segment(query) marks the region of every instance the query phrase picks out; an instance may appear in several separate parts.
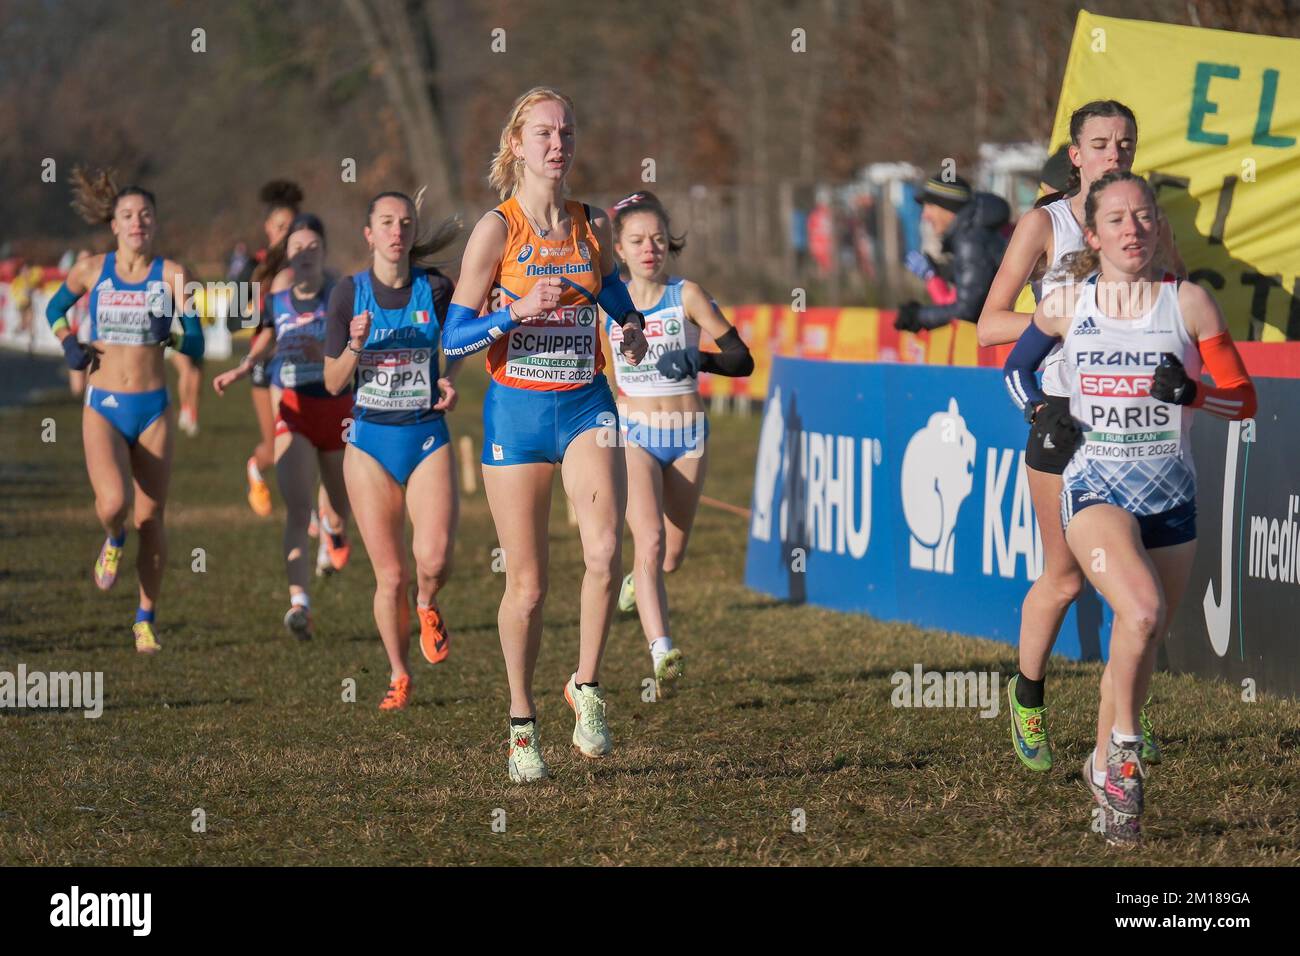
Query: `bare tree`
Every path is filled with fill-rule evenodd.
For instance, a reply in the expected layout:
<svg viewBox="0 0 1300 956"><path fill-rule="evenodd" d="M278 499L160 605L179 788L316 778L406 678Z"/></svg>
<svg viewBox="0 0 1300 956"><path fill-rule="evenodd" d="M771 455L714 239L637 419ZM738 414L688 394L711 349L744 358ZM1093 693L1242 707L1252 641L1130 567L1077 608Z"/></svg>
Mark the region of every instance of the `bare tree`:
<svg viewBox="0 0 1300 956"><path fill-rule="evenodd" d="M454 173L455 164L441 116L434 82L436 46L431 30L431 18L427 16L420 0L345 0L345 5L357 27L375 70L379 72L390 101L397 114L412 172L419 183L428 186L430 198L440 205L458 206L460 200L458 180Z"/></svg>

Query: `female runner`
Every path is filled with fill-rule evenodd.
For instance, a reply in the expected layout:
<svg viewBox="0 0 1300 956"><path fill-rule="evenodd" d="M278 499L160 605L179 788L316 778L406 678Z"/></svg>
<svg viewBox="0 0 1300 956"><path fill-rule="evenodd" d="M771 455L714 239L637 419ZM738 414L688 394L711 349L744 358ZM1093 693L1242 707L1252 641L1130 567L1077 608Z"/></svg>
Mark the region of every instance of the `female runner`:
<svg viewBox="0 0 1300 956"><path fill-rule="evenodd" d="M96 514L107 536L92 573L97 587L106 591L114 585L126 538L126 518L133 504L133 523L140 537L137 570L140 596L132 631L137 652L153 653L161 648L153 626L166 560L164 512L171 469L174 422L169 406L163 349L167 344L194 358L202 358L204 341L198 319L173 304L182 299L186 278L181 265L153 254L157 207L152 193L137 186L117 187L110 173L73 171L74 209L89 223L108 223L117 241L116 251L79 260L47 307L47 317L72 369L89 369L82 429L87 468L95 498ZM89 291L90 344L80 343L64 318L69 309ZM171 332L173 312L180 312L184 331L180 336Z"/></svg>
<svg viewBox="0 0 1300 956"><path fill-rule="evenodd" d="M290 226L284 253L292 267L292 286L272 294L262 312L262 322L245 359L236 367L216 377L212 385L219 396L236 381L248 375L256 362L266 362L276 411L274 448L277 480L287 508L284 549L291 604L283 623L299 640L312 638L313 626L308 589L310 570L308 531L318 475L338 509L324 514L327 529L337 529L333 535L335 551L347 548L342 534L349 512L343 469L345 422L353 409L350 389L335 397L324 386L325 313L332 286L325 277L325 237L323 225L315 215L301 213Z"/></svg>
<svg viewBox="0 0 1300 956"><path fill-rule="evenodd" d="M1103 812L1106 838L1110 843L1131 844L1139 840L1147 760L1142 754L1141 712L1160 643L1186 589L1195 550L1196 485L1189 435L1195 408L1235 421L1255 415L1256 394L1213 297L1197 284L1179 279L1157 265L1161 215L1149 184L1128 171L1112 171L1091 184L1085 202L1086 249L1067 258L1068 273L1077 281L1048 293L1006 363L1006 382L1012 397L1053 442L1070 453L1059 504L1066 541L1077 562L1115 613L1108 658L1101 682L1096 747L1083 769L1085 781ZM1033 373L1055 349L1066 367L1069 408L1051 405ZM1215 387L1200 383L1202 367L1214 378Z"/></svg>
<svg viewBox="0 0 1300 956"><path fill-rule="evenodd" d="M612 749L598 673L621 575L621 534L626 502L625 457L616 433L617 411L607 381L597 325L601 307L623 328L622 350L635 365L647 352L642 324L616 269L610 223L604 212L565 198L566 178L574 160L575 125L572 101L553 89L535 87L515 102L493 158L489 180L504 201L481 218L469 239L443 339L447 356L463 356L489 346L487 365L491 378L484 408L484 484L506 566L506 588L497 618L510 688L510 746L507 769L513 782L526 782L550 776L537 740L533 677L540 646L548 566L548 521L555 464L577 516L585 567L580 599L579 661L563 692L576 717L572 743L586 757L602 757ZM479 317L489 295L499 292L508 300L505 308Z"/></svg>
<svg viewBox="0 0 1300 956"><path fill-rule="evenodd" d="M352 384L354 429L343 460L346 489L375 574L374 616L391 668L390 686L379 709L406 709L411 699L408 573L405 515L412 517L421 652L430 663L439 663L449 655L449 632L435 598L450 576L452 545L457 519L457 502L450 437L443 414L454 409L456 361L439 377L438 340L453 288L450 279L424 264L458 234L460 224L446 219L427 236L420 236L417 201L400 192L384 192L370 201L364 233L371 250L371 268L341 280L330 295L326 326L324 380L328 391L337 396Z"/></svg>
<svg viewBox="0 0 1300 956"><path fill-rule="evenodd" d="M1041 276L1040 301L1070 278L1059 271L1064 257L1083 248L1084 205L1091 183L1109 172L1131 170L1137 146L1137 125L1133 112L1120 102L1109 100L1089 102L1071 114L1069 157L1075 168L1066 197L1026 213L1017 225L978 320L977 330L981 346L1016 342L1033 317L1029 311L1016 311L1017 300L1032 277ZM1019 648L1019 671L1008 684L1012 742L1018 758L1032 770L1047 771L1052 765L1052 752L1046 723L1045 680L1048 661L1065 614L1082 589L1083 574L1068 548L1058 515L1062 473L1070 457L1041 428L1030 426L1025 455L1031 497L1041 536L1044 558L1042 572L1030 587L1022 606ZM1067 408L1069 388L1057 350L1049 356L1042 373L1042 387L1053 407ZM1165 219L1161 218L1159 260L1178 275L1186 274ZM1148 763L1159 763L1159 750L1144 710L1144 757Z"/></svg>
<svg viewBox="0 0 1300 956"><path fill-rule="evenodd" d="M628 268L630 300L646 318L647 361L635 367L615 352L623 339L620 326L607 322L617 384L627 403L624 418L628 480L627 520L635 543L634 572L625 577L619 597L619 610L637 609L650 650L658 699L672 695L683 671L683 656L670 637L665 575L681 567L707 469L708 423L696 381L700 371L732 376L749 376L754 366L749 350L706 291L696 283L668 274L667 261L684 247L684 241L671 235L668 213L653 194L641 190L626 197L613 206L615 251ZM702 353L698 347L701 329L717 341L721 354Z"/></svg>

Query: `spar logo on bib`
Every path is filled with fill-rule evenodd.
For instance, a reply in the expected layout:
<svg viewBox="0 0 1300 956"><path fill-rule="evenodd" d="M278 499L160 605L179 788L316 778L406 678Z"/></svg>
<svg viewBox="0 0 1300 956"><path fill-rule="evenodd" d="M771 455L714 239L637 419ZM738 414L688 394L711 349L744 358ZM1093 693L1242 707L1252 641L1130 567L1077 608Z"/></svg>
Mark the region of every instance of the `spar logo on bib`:
<svg viewBox="0 0 1300 956"><path fill-rule="evenodd" d="M531 243L527 243L521 249L517 257L517 263L525 263L532 255L534 248Z"/></svg>
<svg viewBox="0 0 1300 956"><path fill-rule="evenodd" d="M596 318L596 311L594 307L588 306L582 306L577 308L577 324L581 326L588 327L594 325Z"/></svg>
<svg viewBox="0 0 1300 956"><path fill-rule="evenodd" d="M664 328L667 334L671 336L675 336L679 334L681 330L681 325L679 321L675 319L668 319L664 324Z"/></svg>
<svg viewBox="0 0 1300 956"><path fill-rule="evenodd" d="M1148 374L1081 373L1079 377L1081 392L1088 396L1125 397L1144 397L1149 395L1152 377Z"/></svg>

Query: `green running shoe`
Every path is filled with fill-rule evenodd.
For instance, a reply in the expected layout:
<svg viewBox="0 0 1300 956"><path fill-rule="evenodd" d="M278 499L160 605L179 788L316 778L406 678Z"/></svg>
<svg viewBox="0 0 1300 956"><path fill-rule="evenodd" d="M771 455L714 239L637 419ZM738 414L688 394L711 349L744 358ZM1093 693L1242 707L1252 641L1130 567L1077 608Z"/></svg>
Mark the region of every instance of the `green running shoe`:
<svg viewBox="0 0 1300 956"><path fill-rule="evenodd" d="M675 695L678 683L684 674L684 657L682 651L677 648L672 648L655 667L656 693L656 699L663 700Z"/></svg>
<svg viewBox="0 0 1300 956"><path fill-rule="evenodd" d="M1011 714L1011 737L1015 751L1020 760L1031 770L1042 772L1049 771L1054 763L1045 723L1046 706L1031 708L1020 705L1016 698L1015 689L1019 676L1017 673L1008 683L1007 690Z"/></svg>
<svg viewBox="0 0 1300 956"><path fill-rule="evenodd" d="M528 783L547 779L551 776L542 756L536 732L535 720L522 725L511 725L508 758L508 771L510 779L516 783Z"/></svg>
<svg viewBox="0 0 1300 956"><path fill-rule="evenodd" d="M636 606L636 599L633 575L629 573L624 579L619 593L617 605L619 610L625 613L629 613L635 610Z"/></svg>
<svg viewBox="0 0 1300 956"><path fill-rule="evenodd" d="M574 712L575 724L572 740L574 747L584 756L591 758L600 758L608 755L612 749L612 738L606 721L606 705L604 691L599 687L577 687L575 674L566 685L564 692L565 699Z"/></svg>
<svg viewBox="0 0 1300 956"><path fill-rule="evenodd" d="M1142 734L1141 759L1144 766L1159 764L1162 760L1161 752L1154 735L1151 722L1146 709L1150 702L1150 696L1140 713L1140 723Z"/></svg>
<svg viewBox="0 0 1300 956"><path fill-rule="evenodd" d="M107 591L114 585L117 577L119 564L123 553L124 548L112 545L111 540L106 538L93 569L93 575L96 586L100 589Z"/></svg>

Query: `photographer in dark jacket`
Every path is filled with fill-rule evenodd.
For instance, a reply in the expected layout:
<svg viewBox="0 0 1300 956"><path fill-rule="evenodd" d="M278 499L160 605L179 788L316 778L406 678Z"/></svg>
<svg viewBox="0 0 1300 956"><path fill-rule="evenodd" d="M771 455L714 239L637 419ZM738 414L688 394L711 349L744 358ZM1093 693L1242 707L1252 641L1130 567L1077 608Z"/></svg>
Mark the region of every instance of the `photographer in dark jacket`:
<svg viewBox="0 0 1300 956"><path fill-rule="evenodd" d="M974 193L964 179L954 176L950 182L937 175L927 180L915 199L922 204L921 216L942 239L942 248L951 258L949 267L941 269L930 260L929 265L956 287L956 299L950 304L924 306L915 301L904 303L898 310L894 328L913 332L941 327L955 318L976 323L1007 244L1000 231L1010 219L1010 207L1001 197L988 193Z"/></svg>

